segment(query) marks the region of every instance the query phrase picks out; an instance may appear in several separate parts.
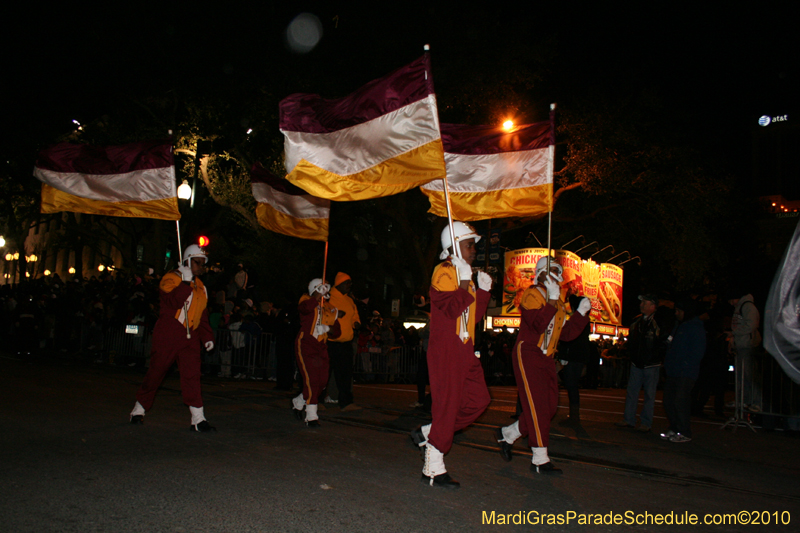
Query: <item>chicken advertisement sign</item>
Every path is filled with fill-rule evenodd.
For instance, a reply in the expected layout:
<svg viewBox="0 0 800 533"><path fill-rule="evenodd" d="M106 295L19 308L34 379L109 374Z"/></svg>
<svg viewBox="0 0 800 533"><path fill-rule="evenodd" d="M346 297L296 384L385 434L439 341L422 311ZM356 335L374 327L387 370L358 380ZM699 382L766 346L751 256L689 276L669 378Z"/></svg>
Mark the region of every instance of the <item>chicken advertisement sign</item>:
<svg viewBox="0 0 800 533"><path fill-rule="evenodd" d="M594 322L621 325L623 270L616 265L603 263L599 264L591 260L583 260L575 253L564 250L552 250L553 259L563 267L562 299L567 302L570 295L584 296L590 298L592 305L590 319ZM520 315L519 307L522 295L529 286L535 283L535 263L548 252L548 248L527 248L505 252L505 272L503 292L502 315L507 316Z"/></svg>

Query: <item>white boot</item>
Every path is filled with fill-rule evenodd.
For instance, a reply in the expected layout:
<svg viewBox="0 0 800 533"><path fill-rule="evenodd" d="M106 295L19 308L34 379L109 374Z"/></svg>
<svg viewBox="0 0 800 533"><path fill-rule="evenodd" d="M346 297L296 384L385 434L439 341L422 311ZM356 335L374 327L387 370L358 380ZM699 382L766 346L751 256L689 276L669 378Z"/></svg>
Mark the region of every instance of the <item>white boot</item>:
<svg viewBox="0 0 800 533"><path fill-rule="evenodd" d="M427 444L427 442L431 429L431 424L429 424L421 426L421 430L425 440Z"/></svg>
<svg viewBox="0 0 800 533"><path fill-rule="evenodd" d="M137 400L133 409L130 414L131 417L136 416L144 416L145 414L145 410L141 404L140 404Z"/></svg>
<svg viewBox="0 0 800 533"><path fill-rule="evenodd" d="M195 426L206 420L204 416L204 407L190 407L191 419L191 426Z"/></svg>
<svg viewBox="0 0 800 533"><path fill-rule="evenodd" d="M299 411L302 411L306 403L303 397L304 396L301 392L300 394L292 399L293 408Z"/></svg>
<svg viewBox="0 0 800 533"><path fill-rule="evenodd" d="M504 439L507 443L512 444L521 437L521 433L519 430L519 421L515 421L512 425L506 426L502 428L502 434Z"/></svg>
<svg viewBox="0 0 800 533"><path fill-rule="evenodd" d="M429 443L425 445L425 462L423 468L423 472L422 481L430 486L437 486L450 489L459 489L460 483L452 479L446 471L443 459L443 454L435 447Z"/></svg>
<svg viewBox="0 0 800 533"><path fill-rule="evenodd" d="M555 466L550 460L547 451L547 447L531 447L533 453L531 470L539 474L552 475L560 475L564 472Z"/></svg>
<svg viewBox="0 0 800 533"><path fill-rule="evenodd" d="M141 404L137 400L133 409L130 414L130 422L134 424L143 424L143 419L145 414L145 410Z"/></svg>
<svg viewBox="0 0 800 533"><path fill-rule="evenodd" d="M318 420L318 413L317 415L318 405L316 404L308 404L306 407L306 415L305 419L306 423Z"/></svg>
<svg viewBox="0 0 800 533"><path fill-rule="evenodd" d="M550 462L546 447L530 447L533 453L532 458L532 465L541 465Z"/></svg>
<svg viewBox="0 0 800 533"><path fill-rule="evenodd" d="M422 469L423 475L431 479L431 486L433 483L433 478L439 475L446 473L446 470L443 459L443 455L436 447L429 443L425 445L425 454L423 470Z"/></svg>
<svg viewBox="0 0 800 533"><path fill-rule="evenodd" d="M429 436L431 429L431 424L427 424L416 429L411 432L410 436L415 445L421 448L427 445Z"/></svg>
<svg viewBox="0 0 800 533"><path fill-rule="evenodd" d="M205 432L216 431L216 428L210 425L205 418L204 413L204 407L194 407L190 406L191 420L190 431Z"/></svg>

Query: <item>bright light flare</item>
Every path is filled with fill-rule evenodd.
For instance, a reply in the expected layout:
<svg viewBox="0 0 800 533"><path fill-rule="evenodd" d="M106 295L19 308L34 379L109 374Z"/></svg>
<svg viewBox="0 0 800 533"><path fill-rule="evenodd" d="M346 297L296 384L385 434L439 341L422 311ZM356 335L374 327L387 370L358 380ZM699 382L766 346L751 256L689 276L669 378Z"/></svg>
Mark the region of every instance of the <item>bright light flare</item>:
<svg viewBox="0 0 800 533"><path fill-rule="evenodd" d="M192 193L192 189L187 180L183 180L182 184L177 188L177 194L179 199L187 200L191 198Z"/></svg>
<svg viewBox="0 0 800 533"><path fill-rule="evenodd" d="M514 127L514 122L511 120L505 120L507 121L503 122L502 126L505 131L511 131Z"/></svg>

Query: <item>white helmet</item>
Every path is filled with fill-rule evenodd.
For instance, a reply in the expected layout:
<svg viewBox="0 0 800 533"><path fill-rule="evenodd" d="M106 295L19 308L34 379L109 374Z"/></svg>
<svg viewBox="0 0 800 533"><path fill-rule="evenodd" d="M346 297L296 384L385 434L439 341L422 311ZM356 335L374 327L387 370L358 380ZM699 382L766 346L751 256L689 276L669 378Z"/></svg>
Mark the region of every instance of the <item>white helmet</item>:
<svg viewBox="0 0 800 533"><path fill-rule="evenodd" d="M308 288L308 292L310 296L317 292L321 293L323 296L329 293L330 289L330 285L326 283L325 284L321 278L315 278L309 283Z"/></svg>
<svg viewBox="0 0 800 533"><path fill-rule="evenodd" d="M190 259L198 257L204 259L204 264L207 263L208 259L204 249L197 245L189 245L185 250L183 254L183 264L187 266L190 264Z"/></svg>
<svg viewBox="0 0 800 533"><path fill-rule="evenodd" d="M474 238L476 243L480 241L481 236L477 234L473 227L466 223L458 221L453 221L453 229L456 241L457 242ZM448 225L442 230L441 237L441 242L443 250L440 255L440 259L443 260L449 256L448 248L452 245L449 227Z"/></svg>
<svg viewBox="0 0 800 533"><path fill-rule="evenodd" d="M537 261L535 271L535 276L538 281L540 273L547 271L548 265L548 256L543 256ZM549 260L550 262L550 268L556 267L559 271L558 275L554 275L555 279L560 283L563 282L563 267L551 256Z"/></svg>

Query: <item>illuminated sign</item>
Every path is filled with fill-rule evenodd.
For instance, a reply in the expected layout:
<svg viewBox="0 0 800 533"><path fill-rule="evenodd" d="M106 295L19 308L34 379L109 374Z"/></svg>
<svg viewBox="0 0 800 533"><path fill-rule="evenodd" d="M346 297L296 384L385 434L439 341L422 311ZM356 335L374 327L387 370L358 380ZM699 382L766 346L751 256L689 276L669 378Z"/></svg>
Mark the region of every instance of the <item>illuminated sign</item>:
<svg viewBox="0 0 800 533"><path fill-rule="evenodd" d="M784 115L776 116L772 117L767 115L764 115L759 118L758 123L760 126L765 127L769 125L774 122L781 122L788 121L788 115Z"/></svg>
<svg viewBox="0 0 800 533"><path fill-rule="evenodd" d="M521 317L519 316L512 317L506 316L491 316L491 328L502 328L503 326L511 328L518 328L520 325Z"/></svg>
<svg viewBox="0 0 800 533"><path fill-rule="evenodd" d="M617 330L616 326L604 324L595 324L595 333L602 335L611 335L613 336L617 334Z"/></svg>
<svg viewBox="0 0 800 533"><path fill-rule="evenodd" d="M588 297L591 302L590 321L621 325L623 285L623 270L619 266L605 263L598 264L591 259L583 260L575 253L564 250L552 250L553 259L563 267L562 300L567 302L570 295ZM518 315L520 311L519 307L525 290L535 282L535 269L537 261L548 254L548 248L527 248L506 252L503 290L502 311L503 315Z"/></svg>

